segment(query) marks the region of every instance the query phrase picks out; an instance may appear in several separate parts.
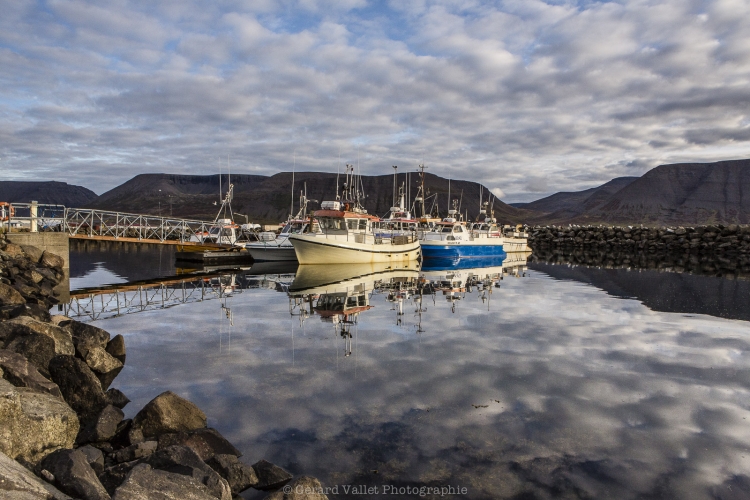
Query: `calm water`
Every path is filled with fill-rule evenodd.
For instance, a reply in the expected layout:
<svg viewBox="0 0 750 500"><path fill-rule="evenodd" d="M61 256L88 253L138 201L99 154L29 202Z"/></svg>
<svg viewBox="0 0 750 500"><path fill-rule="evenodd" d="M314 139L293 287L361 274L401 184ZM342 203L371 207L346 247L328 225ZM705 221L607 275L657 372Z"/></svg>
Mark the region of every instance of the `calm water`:
<svg viewBox="0 0 750 500"><path fill-rule="evenodd" d="M115 384L134 401L125 409L129 417L161 391L171 389L201 406L214 426L243 451L248 464L263 457L294 472L315 475L345 498L344 485L378 486L379 498L391 488L431 486L465 488L466 493L452 498L750 498L750 362L749 283L710 277L536 264L526 275L456 293L437 291L423 296L371 290L374 279L411 279L419 273L407 270L333 284L357 269L302 274L295 284L293 275L234 276L235 291L219 297L231 281L211 278L204 282L204 300L98 320L97 325L126 337L129 359ZM176 275L174 261L157 250L117 252L78 248L71 257L72 288ZM310 303L288 294L289 288L318 293L365 290L366 299L346 319L310 310Z"/></svg>

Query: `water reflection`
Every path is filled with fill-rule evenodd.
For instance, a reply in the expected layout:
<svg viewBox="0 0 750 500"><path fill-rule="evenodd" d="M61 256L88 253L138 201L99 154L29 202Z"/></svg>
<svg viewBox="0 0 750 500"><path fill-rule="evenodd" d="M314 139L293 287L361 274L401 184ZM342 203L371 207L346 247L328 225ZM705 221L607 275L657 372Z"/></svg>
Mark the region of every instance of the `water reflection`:
<svg viewBox="0 0 750 500"><path fill-rule="evenodd" d="M750 323L698 314L675 314L651 309L639 301L609 294L588 283L525 268L525 258L510 266L511 260L482 269L299 270L298 275L236 273L235 288L221 298L102 320L99 326L126 336L129 362L114 384L132 398L129 416L162 390L171 389L196 402L209 416L209 422L238 445L249 463L264 457L293 471L318 476L327 484L466 486L466 498L712 498L744 497L750 490L750 394ZM632 289L642 294L662 277L647 277Z"/></svg>

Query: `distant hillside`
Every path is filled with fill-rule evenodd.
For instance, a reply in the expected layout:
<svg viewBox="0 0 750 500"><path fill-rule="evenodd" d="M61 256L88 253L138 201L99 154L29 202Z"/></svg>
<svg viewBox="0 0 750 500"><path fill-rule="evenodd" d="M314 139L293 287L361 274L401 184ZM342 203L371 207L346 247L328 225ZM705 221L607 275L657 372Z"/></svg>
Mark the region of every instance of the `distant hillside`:
<svg viewBox="0 0 750 500"><path fill-rule="evenodd" d="M69 207L81 207L96 199L97 195L92 191L83 187L55 181L28 182L24 181L0 181L0 201L15 203L28 203L32 201L36 201L42 204L60 204Z"/></svg>
<svg viewBox="0 0 750 500"><path fill-rule="evenodd" d="M620 177L612 180L600 186L577 192L559 192L547 197L528 203L515 203L511 206L535 211L547 214L558 213L560 217L573 217L588 209L598 206L611 195L638 179L638 177Z"/></svg>
<svg viewBox="0 0 750 500"><path fill-rule="evenodd" d="M101 195L89 207L137 213L146 213L205 219L214 219L218 208L214 203L219 201L219 175L202 176L163 174L142 174ZM308 198L320 201L335 199L336 173L297 172L295 176L294 195L292 195L292 173L284 172L269 177L253 175L231 175L235 195L232 206L235 213L247 215L250 221L262 223L277 223L285 220L291 210L291 202L294 197L294 212L298 210L299 194L306 182ZM366 196L364 204L369 213L385 215L392 204L393 192L393 175L362 176L363 189ZM480 188L486 201L490 192L475 182L451 180L450 184L451 198L461 199L461 211L473 218L479 211ZM432 209L434 199L442 215L448 211L448 180L431 174L425 174L425 186L429 196L438 195L427 202L427 210ZM530 212L512 207L496 199L494 206L495 215L500 221L510 223L523 222ZM417 194L418 175L414 172L410 177L411 194L412 200ZM221 175L222 190L226 191L228 175ZM405 174L399 174L399 186L405 179ZM317 208L318 204L312 204L311 208ZM243 217L237 217L237 221L243 221Z"/></svg>
<svg viewBox="0 0 750 500"><path fill-rule="evenodd" d="M718 223L750 223L750 159L709 163L693 163L662 165L651 170L641 177L625 177L617 178L601 186L578 192L561 192L530 203L514 204L518 208L533 210L537 214L529 214L526 222L536 224L603 223L661 225L688 225Z"/></svg>

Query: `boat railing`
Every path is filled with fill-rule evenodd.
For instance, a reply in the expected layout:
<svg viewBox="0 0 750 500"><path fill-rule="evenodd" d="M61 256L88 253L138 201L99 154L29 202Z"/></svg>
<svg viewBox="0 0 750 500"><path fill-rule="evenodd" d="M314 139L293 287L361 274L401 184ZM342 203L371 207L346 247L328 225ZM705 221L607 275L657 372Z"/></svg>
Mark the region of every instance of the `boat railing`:
<svg viewBox="0 0 750 500"><path fill-rule="evenodd" d="M361 232L325 231L321 234L324 238L361 244L390 245L404 245L416 242L419 238L415 231L405 232L407 231L378 231L374 234Z"/></svg>

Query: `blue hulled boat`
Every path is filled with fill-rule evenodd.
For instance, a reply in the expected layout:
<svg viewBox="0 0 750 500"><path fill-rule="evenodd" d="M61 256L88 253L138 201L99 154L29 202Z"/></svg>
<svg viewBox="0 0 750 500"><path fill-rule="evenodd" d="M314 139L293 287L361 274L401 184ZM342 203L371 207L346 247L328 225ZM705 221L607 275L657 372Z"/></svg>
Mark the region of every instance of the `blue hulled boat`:
<svg viewBox="0 0 750 500"><path fill-rule="evenodd" d="M455 210L451 210L448 217L437 223L432 230L424 232L420 241L423 260L437 259L455 264L466 259L496 257L505 257L506 253L503 248L504 240L501 229L495 222L489 222L467 226L464 222L457 219Z"/></svg>

